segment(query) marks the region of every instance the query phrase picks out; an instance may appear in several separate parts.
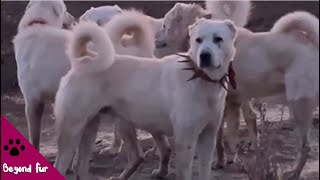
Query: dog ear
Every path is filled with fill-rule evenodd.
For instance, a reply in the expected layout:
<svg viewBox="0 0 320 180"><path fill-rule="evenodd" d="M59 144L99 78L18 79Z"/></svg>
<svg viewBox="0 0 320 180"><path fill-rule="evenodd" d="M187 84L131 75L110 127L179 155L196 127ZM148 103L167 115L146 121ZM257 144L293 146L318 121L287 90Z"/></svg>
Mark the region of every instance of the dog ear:
<svg viewBox="0 0 320 180"><path fill-rule="evenodd" d="M29 5L27 5L25 10L29 9L34 2L35 1L30 0L28 4Z"/></svg>
<svg viewBox="0 0 320 180"><path fill-rule="evenodd" d="M54 2L56 1L50 1L53 3L51 7L52 7L53 12L57 17L61 17L59 16L64 15L65 10L66 12L65 6L62 6L64 5L58 2L60 1Z"/></svg>
<svg viewBox="0 0 320 180"><path fill-rule="evenodd" d="M233 40L236 36L237 32L236 27L232 21L230 20L224 20L224 22L227 26L232 34L232 35Z"/></svg>
<svg viewBox="0 0 320 180"><path fill-rule="evenodd" d="M114 5L114 6L119 12L123 12L123 11L118 5Z"/></svg>
<svg viewBox="0 0 320 180"><path fill-rule="evenodd" d="M197 19L196 22L191 25L188 26L189 34L190 36L192 31L192 30L197 24L197 20L198 22L199 18L195 18Z"/></svg>
<svg viewBox="0 0 320 180"><path fill-rule="evenodd" d="M174 15L177 16L181 16L181 12L183 8L181 3L176 3L173 8L174 10Z"/></svg>

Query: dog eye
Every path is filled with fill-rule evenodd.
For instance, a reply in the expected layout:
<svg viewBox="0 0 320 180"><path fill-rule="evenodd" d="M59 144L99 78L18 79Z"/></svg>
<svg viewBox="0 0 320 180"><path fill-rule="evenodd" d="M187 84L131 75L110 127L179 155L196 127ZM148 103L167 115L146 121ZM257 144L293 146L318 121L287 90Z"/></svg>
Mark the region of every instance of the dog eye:
<svg viewBox="0 0 320 180"><path fill-rule="evenodd" d="M216 43L220 43L224 40L220 37L217 37L217 36L213 38L213 42Z"/></svg>
<svg viewBox="0 0 320 180"><path fill-rule="evenodd" d="M163 25L163 29L167 28L166 27L164 23Z"/></svg>
<svg viewBox="0 0 320 180"><path fill-rule="evenodd" d="M194 40L198 43L202 43L202 39L201 38L197 38Z"/></svg>

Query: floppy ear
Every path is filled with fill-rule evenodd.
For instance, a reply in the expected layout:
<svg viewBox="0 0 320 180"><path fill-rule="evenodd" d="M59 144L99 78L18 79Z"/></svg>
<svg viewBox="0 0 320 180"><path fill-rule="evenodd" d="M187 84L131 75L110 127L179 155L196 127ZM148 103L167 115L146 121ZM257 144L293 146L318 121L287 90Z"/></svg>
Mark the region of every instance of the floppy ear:
<svg viewBox="0 0 320 180"><path fill-rule="evenodd" d="M225 25L226 24L230 31L232 35L232 38L235 38L237 33L236 26L234 24L231 20L224 20Z"/></svg>

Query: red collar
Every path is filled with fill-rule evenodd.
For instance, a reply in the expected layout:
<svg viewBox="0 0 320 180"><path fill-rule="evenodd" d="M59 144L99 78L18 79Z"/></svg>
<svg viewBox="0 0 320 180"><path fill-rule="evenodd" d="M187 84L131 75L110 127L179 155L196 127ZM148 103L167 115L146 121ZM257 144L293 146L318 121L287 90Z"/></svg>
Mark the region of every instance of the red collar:
<svg viewBox="0 0 320 180"><path fill-rule="evenodd" d="M32 21L27 24L27 26L31 26L35 24L37 24L46 25L47 23L47 21L39 19L36 19Z"/></svg>
<svg viewBox="0 0 320 180"><path fill-rule="evenodd" d="M194 74L191 78L186 81L188 81L199 78L208 82L215 83L219 83L226 91L227 89L225 85L225 82L229 83L234 90L235 88L236 90L237 86L235 79L235 72L233 69L232 63L231 61L228 68L228 72L223 75L220 79L211 79L202 69L198 68L189 56L187 55L176 53L179 56L186 58L186 60L179 61L177 62L184 63L188 63L190 67L184 68L181 70L189 70L194 72Z"/></svg>

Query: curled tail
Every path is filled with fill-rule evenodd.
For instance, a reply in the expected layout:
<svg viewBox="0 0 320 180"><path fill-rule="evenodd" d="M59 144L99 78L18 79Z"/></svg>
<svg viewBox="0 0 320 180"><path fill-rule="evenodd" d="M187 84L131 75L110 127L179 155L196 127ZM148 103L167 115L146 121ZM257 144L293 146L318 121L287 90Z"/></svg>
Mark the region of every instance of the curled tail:
<svg viewBox="0 0 320 180"><path fill-rule="evenodd" d="M151 57L153 53L154 47L154 35L151 22L149 17L138 11L134 10L124 10L121 14L117 15L110 20L109 23L105 25L105 29L106 29L116 50L119 54L134 55L144 57ZM131 47L135 47L136 49L140 49L141 52L133 53L135 52L126 51L126 49ZM124 49L121 53L117 51ZM129 32L131 36L128 35ZM126 38L124 39L125 34Z"/></svg>
<svg viewBox="0 0 320 180"><path fill-rule="evenodd" d="M68 53L67 53L69 57L71 62L72 68L82 68L81 72L84 71L97 71L106 69L112 65L114 61L114 49L112 43L109 38L106 32L100 27L96 23L90 22L82 22L74 27L73 34L68 45ZM94 49L97 51L92 51L88 49L88 43L93 43Z"/></svg>
<svg viewBox="0 0 320 180"><path fill-rule="evenodd" d="M315 16L307 12L300 11L296 11L283 16L276 22L271 30L271 32L275 32L284 33L288 32L297 31L304 32L304 33L312 43L314 43L316 47L319 47L319 19Z"/></svg>
<svg viewBox="0 0 320 180"><path fill-rule="evenodd" d="M249 0L233 1L230 0L226 1L218 1L206 0L206 8L212 15L214 19L218 19L222 20L229 19L234 22L236 26L244 27L247 23L250 15L251 7L251 3Z"/></svg>

